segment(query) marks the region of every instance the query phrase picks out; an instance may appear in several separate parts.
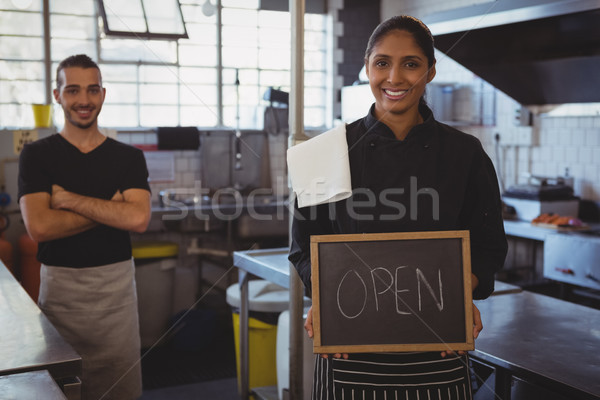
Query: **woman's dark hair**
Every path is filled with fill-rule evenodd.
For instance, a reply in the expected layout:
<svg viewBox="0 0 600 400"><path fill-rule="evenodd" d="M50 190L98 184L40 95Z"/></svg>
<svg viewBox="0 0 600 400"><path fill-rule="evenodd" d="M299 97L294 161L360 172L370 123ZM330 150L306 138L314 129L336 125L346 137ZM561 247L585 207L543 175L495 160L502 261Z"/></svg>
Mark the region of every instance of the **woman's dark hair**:
<svg viewBox="0 0 600 400"><path fill-rule="evenodd" d="M63 83L59 72L66 68L73 67L80 67L85 69L90 68L94 68L100 71L99 66L88 56L84 54L77 54L69 57L61 61L57 68L56 75L57 88L60 89Z"/></svg>
<svg viewBox="0 0 600 400"><path fill-rule="evenodd" d="M427 26L420 20L411 16L403 15L392 17L380 23L374 30L369 39L365 53L365 63L377 45L389 32L396 30L402 30L411 33L419 47L421 48L428 60L428 66L432 67L435 61L433 36Z"/></svg>

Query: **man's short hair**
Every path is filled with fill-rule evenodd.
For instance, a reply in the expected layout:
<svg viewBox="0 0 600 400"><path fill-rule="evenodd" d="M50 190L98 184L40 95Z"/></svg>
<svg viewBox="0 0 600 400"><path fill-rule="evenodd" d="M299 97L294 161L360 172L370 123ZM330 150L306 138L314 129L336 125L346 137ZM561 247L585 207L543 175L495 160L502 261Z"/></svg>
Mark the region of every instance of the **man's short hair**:
<svg viewBox="0 0 600 400"><path fill-rule="evenodd" d="M66 68L73 67L89 68L93 68L97 69L100 74L100 70L98 65L88 56L84 54L77 54L69 57L61 61L58 65L56 75L57 89L60 89L63 83L59 72ZM102 79L100 75L100 80Z"/></svg>

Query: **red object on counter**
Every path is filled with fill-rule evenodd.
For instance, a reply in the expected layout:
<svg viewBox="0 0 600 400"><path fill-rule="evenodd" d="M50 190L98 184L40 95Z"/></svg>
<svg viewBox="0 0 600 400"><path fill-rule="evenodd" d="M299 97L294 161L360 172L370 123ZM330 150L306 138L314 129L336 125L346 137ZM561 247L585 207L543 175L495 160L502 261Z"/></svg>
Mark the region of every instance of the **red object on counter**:
<svg viewBox="0 0 600 400"><path fill-rule="evenodd" d="M33 300L37 303L40 283L40 272L41 264L37 259L38 244L26 233L25 233L19 237L18 245L20 256L21 278L21 284Z"/></svg>
<svg viewBox="0 0 600 400"><path fill-rule="evenodd" d="M568 268L560 268L556 267L555 270L561 272L565 274L574 275L575 275L574 271L572 269Z"/></svg>

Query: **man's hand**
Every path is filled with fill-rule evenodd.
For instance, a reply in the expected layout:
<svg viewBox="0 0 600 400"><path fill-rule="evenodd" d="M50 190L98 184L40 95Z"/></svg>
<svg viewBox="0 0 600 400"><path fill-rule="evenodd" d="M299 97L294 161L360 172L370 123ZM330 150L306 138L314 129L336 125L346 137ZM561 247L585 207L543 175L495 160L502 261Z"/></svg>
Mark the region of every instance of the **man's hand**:
<svg viewBox="0 0 600 400"><path fill-rule="evenodd" d="M51 205L50 203L52 209L67 209L66 204L68 200L69 196L69 192L68 192L63 188L59 185L53 184L52 186Z"/></svg>
<svg viewBox="0 0 600 400"><path fill-rule="evenodd" d="M111 199L111 201L124 201L124 197L122 193L118 190L117 190Z"/></svg>
<svg viewBox="0 0 600 400"><path fill-rule="evenodd" d="M58 210L67 210L83 216L98 223L129 231L140 232L145 231L149 221L151 212L150 205L150 194L147 190L141 189L129 189L124 192L117 191L110 200L105 200L98 198L80 195L66 190L58 185L53 185L50 203L50 208Z"/></svg>

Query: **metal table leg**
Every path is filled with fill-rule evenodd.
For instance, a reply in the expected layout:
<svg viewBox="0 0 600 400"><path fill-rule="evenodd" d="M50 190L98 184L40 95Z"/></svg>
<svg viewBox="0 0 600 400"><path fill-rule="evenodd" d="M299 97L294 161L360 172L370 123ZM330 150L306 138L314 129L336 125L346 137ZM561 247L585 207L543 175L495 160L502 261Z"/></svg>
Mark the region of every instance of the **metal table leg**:
<svg viewBox="0 0 600 400"><path fill-rule="evenodd" d="M249 301L248 288L249 274L241 269L239 271L240 301L241 305L240 310L240 347L240 370L241 380L240 395L243 400L249 399L249 338L248 334L249 312Z"/></svg>

